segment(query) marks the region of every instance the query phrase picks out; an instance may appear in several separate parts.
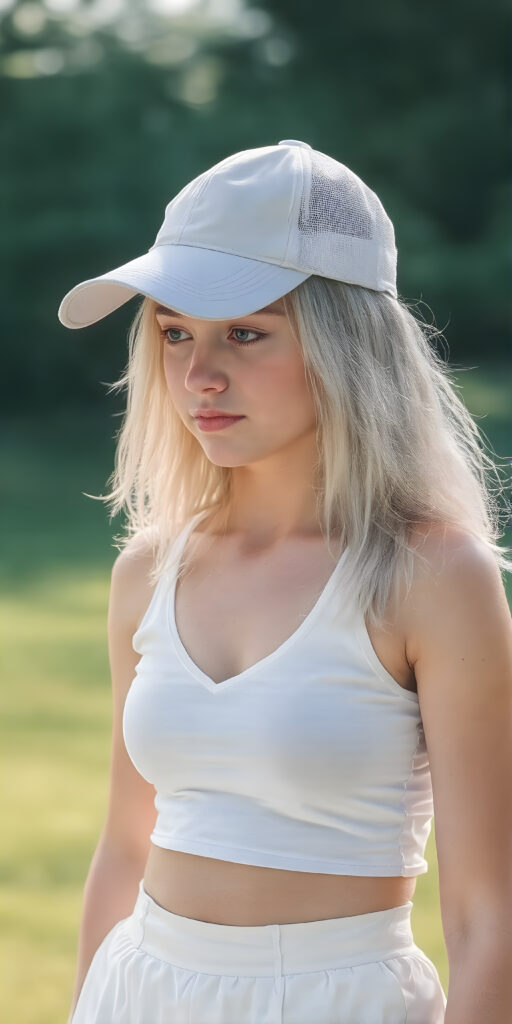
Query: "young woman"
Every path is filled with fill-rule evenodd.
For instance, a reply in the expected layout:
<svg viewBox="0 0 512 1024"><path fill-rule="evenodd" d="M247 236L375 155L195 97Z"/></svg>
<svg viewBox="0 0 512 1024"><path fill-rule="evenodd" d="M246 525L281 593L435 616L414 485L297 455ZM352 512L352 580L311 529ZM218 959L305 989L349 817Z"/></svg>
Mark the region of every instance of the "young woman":
<svg viewBox="0 0 512 1024"><path fill-rule="evenodd" d="M70 290L58 310L62 323L75 329L97 321L137 294L144 296L130 333L128 368L114 387L128 389L109 502L128 516L113 568L108 623L113 699L111 782L107 816L87 877L70 1024L435 1024L504 1024L510 1003L510 900L512 889L511 727L512 627L500 570L512 568L500 545L498 492L489 479L496 466L480 448L476 427L432 345L428 329L397 296L394 228L377 197L349 168L297 139L236 153L194 179L169 204L155 244L145 255ZM424 854L434 812L444 932L451 970L448 1001L433 963L414 941L410 919L416 876L429 870Z"/></svg>

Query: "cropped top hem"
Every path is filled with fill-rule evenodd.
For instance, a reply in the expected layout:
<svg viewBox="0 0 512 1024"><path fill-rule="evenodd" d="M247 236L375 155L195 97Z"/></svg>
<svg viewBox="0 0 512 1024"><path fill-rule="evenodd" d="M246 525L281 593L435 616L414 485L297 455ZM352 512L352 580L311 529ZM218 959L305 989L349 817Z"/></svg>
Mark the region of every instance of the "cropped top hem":
<svg viewBox="0 0 512 1024"><path fill-rule="evenodd" d="M355 863L344 861L331 861L318 858L306 858L289 855L282 855L262 850L254 850L243 847L225 846L216 843L193 840L175 839L170 836L160 836L154 831L149 839L153 844L159 847L242 864L305 872L338 875L412 877L428 872L428 862L424 859L416 865L405 865L401 863Z"/></svg>

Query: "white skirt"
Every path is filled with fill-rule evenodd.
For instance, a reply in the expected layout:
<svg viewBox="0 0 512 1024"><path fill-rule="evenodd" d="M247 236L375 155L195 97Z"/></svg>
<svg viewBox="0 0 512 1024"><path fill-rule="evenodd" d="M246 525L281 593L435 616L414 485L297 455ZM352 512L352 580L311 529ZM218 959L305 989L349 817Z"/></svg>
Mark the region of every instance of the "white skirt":
<svg viewBox="0 0 512 1024"><path fill-rule="evenodd" d="M413 901L392 909L348 917L295 923L242 926L217 924L176 915L160 906L145 892L142 878L133 913L113 926L94 954L69 1024L443 1024L447 1000L434 964L413 940L410 918Z"/></svg>

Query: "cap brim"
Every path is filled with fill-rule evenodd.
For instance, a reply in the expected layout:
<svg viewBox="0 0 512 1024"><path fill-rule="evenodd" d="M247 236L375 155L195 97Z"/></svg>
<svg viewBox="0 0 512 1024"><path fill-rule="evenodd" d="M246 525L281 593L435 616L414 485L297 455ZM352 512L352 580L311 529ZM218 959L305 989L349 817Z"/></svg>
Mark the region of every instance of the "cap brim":
<svg viewBox="0 0 512 1024"><path fill-rule="evenodd" d="M98 277L81 282L69 291L62 300L58 312L59 321L65 326L74 329L90 325L100 320L139 294L149 297L168 307L186 315L208 319L222 319L241 316L257 311L290 291L311 275L269 263L211 249L177 244L159 244L141 256Z"/></svg>

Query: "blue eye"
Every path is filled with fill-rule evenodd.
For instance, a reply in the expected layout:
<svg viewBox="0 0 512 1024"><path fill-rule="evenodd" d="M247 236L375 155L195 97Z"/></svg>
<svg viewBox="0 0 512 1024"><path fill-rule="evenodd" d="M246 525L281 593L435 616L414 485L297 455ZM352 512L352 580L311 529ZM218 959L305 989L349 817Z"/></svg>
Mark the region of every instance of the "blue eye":
<svg viewBox="0 0 512 1024"><path fill-rule="evenodd" d="M162 334L165 340L175 342L179 341L180 339L173 338L167 337L172 334L177 334L184 333L180 329L174 328L169 328L162 331Z"/></svg>
<svg viewBox="0 0 512 1024"><path fill-rule="evenodd" d="M257 336L254 340L246 340L238 339L237 343L243 345L252 344L260 338L265 336L263 333L254 331L244 328L234 328L234 332L241 332L247 334L252 334Z"/></svg>

